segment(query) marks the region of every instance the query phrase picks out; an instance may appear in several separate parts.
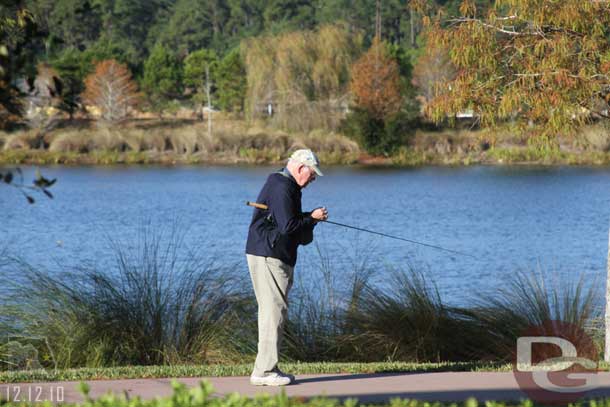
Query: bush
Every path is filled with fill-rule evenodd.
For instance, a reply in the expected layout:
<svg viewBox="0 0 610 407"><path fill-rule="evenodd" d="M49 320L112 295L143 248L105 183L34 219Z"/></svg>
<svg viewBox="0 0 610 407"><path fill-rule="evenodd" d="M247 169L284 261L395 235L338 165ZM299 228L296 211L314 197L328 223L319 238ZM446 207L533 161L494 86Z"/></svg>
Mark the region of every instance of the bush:
<svg viewBox="0 0 610 407"><path fill-rule="evenodd" d="M343 122L340 130L346 135L354 140L369 153L376 153L379 136L383 133L384 125L382 121L373 117L365 110L356 108L349 113Z"/></svg>
<svg viewBox="0 0 610 407"><path fill-rule="evenodd" d="M378 119L365 110L357 108L350 112L342 124L341 130L344 134L353 139L368 152L372 154L389 155L395 152L397 148L406 143L414 132L413 120L409 114L404 112L399 112L388 117L384 120Z"/></svg>

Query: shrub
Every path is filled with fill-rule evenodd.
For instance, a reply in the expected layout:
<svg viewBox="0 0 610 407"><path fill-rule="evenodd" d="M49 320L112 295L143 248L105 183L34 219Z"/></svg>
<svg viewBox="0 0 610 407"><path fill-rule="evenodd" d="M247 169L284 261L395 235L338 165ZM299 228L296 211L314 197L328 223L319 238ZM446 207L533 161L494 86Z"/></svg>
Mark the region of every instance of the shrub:
<svg viewBox="0 0 610 407"><path fill-rule="evenodd" d="M384 120L375 117L367 111L362 109L354 109L347 117L343 123L342 127L342 131L351 138L358 142L366 151L372 154L378 154L389 155L396 151L397 148L406 143L414 132L413 120L409 114L403 112L399 112L388 117Z"/></svg>

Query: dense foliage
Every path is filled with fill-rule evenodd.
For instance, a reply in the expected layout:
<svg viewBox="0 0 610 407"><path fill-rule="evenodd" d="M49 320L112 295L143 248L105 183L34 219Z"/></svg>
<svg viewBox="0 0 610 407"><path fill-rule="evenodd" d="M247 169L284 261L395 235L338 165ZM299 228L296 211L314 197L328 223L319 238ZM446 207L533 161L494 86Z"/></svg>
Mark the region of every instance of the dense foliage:
<svg viewBox="0 0 610 407"><path fill-rule="evenodd" d="M407 81L401 80L401 71L406 73L402 78L410 77L411 67L410 63L399 55L391 55L397 53L395 48L390 45L375 39L370 49L359 58L352 66L350 86L352 96L354 100L354 109L348 115L342 126L343 131L354 139L368 151L374 154L390 154L400 145L406 143L413 130L416 117L418 113L417 105L413 103L411 84Z"/></svg>
<svg viewBox="0 0 610 407"><path fill-rule="evenodd" d="M365 46L372 42L375 13L374 1L345 2L340 0L314 1L258 1L146 0L129 1L125 0L11 0L0 5L0 57L2 61L2 73L10 82L20 78L33 78L36 73L35 67L42 61L48 62L60 71L64 83L62 108L72 115L79 101L77 96L85 76L93 71L96 61L114 59L128 66L153 107L173 99L188 99L191 94L201 99L201 92L184 89L181 75L185 59L196 51L215 53L220 63L214 79L216 107L240 111L244 106L246 65L236 49L244 39L255 38L254 43L272 38L282 43L278 47L286 47L294 39L289 36L284 40L284 33L314 31L328 23L339 24ZM383 37L406 49L414 48L422 26L422 14L409 9L407 0L384 2L381 12ZM322 74L318 87L337 86L337 82L345 83L345 70L327 59L338 56L338 64L346 61L341 55L318 55L324 59L317 66L341 69L328 81L328 73L316 68L312 75ZM322 50L332 50L336 43L328 36L322 36L318 45ZM3 86L3 101L7 96L9 86ZM438 3L458 3L459 0Z"/></svg>
<svg viewBox="0 0 610 407"><path fill-rule="evenodd" d="M267 106L272 104L274 112L274 121L284 128L295 130L310 130L314 128L336 128L349 99L349 73L361 46L360 36L339 25L325 25L314 31L299 31L286 34L258 37L244 42L242 46L247 74L248 91L246 97L246 108L249 117L254 118L268 115Z"/></svg>
<svg viewBox="0 0 610 407"><path fill-rule="evenodd" d="M449 81L437 82L435 95L426 110L429 116L438 122L463 111L473 111L483 125L492 126L500 122L513 121L519 124L522 130L537 127L536 134L544 140L553 142L558 135L570 134L579 126L594 119L608 118L608 96L610 92L610 4L605 1L566 0L562 1L514 0L497 0L492 8L481 8L472 0L462 1L459 11L460 16L448 20L440 18L433 21L428 37L428 49L445 50L457 71Z"/></svg>
<svg viewBox="0 0 610 407"><path fill-rule="evenodd" d="M412 129L422 123L412 120L421 113L415 100L419 101L426 119L441 125L454 124L456 116L471 115L476 125L516 124L528 138L554 142L557 136L572 133L581 125L609 117L610 83L609 8L606 1L494 0L390 0L380 3L380 34L376 32L376 10L374 1L316 0L288 0L263 2L258 0L6 0L0 8L0 127L5 125L23 110L19 97L26 83L33 83L41 62L53 67L62 81L57 106L72 118L83 105L84 78L93 72L97 62L114 59L128 68L138 88L144 92L142 109L162 111L171 106L188 106L200 110L209 100L211 108L244 113L249 119L265 117L274 126L290 131L337 130L345 117L344 128L355 129L354 138L367 141L365 148L374 153L389 153L409 135L393 133L399 129ZM376 35L384 50L382 64L377 63L380 47L373 46Z"/></svg>

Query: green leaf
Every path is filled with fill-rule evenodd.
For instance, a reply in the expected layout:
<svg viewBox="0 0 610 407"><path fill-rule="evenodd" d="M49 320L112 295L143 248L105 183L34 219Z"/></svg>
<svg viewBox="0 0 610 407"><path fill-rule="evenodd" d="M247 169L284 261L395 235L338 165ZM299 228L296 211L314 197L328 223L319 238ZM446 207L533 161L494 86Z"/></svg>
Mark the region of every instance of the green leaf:
<svg viewBox="0 0 610 407"><path fill-rule="evenodd" d="M79 390L83 395L88 396L88 395L90 391L90 386L85 382L80 382L78 386Z"/></svg>

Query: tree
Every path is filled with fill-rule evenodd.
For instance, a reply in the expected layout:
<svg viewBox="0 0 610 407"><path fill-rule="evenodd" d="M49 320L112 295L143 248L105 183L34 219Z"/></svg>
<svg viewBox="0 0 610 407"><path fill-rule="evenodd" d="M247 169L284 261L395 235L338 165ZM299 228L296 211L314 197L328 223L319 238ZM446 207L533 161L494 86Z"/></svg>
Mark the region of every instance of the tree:
<svg viewBox="0 0 610 407"><path fill-rule="evenodd" d="M81 54L81 72L91 73L96 63L102 60L113 59L121 63L127 64L129 63L129 59L121 45L104 38L100 38L93 44L85 49Z"/></svg>
<svg viewBox="0 0 610 407"><path fill-rule="evenodd" d="M323 128L336 129L345 109L345 103L349 90L349 70L361 46L361 36L357 33L349 32L343 25L321 26L316 31L298 31L277 35L267 35L250 39L242 42L242 52L247 74L246 112L249 118L259 117L265 114L267 104L272 103L275 111L271 121L278 126L289 130L308 131L314 128Z"/></svg>
<svg viewBox="0 0 610 407"><path fill-rule="evenodd" d="M413 70L413 83L418 89L420 94L426 102L432 100L438 87L454 79L456 74L455 69L446 50L436 47L428 47L422 55L418 58Z"/></svg>
<svg viewBox="0 0 610 407"><path fill-rule="evenodd" d="M8 122L10 117L18 117L21 113L21 107L17 98L18 92L13 83L16 74L22 69L25 64L21 56L23 49L23 45L33 34L34 29L32 15L23 5L21 1L8 1L7 4L0 8L0 127L4 127Z"/></svg>
<svg viewBox="0 0 610 407"><path fill-rule="evenodd" d="M211 105L213 96L216 94L216 80L219 63L217 55L213 50L202 49L191 53L185 58L184 65L184 80L186 85L194 87L195 93L193 100L201 106L201 116L203 119L203 108L206 103Z"/></svg>
<svg viewBox="0 0 610 407"><path fill-rule="evenodd" d="M45 133L53 128L58 124L59 118L59 111L57 107L60 103L59 95L61 94L62 86L58 73L52 67L45 63L39 63L37 67L37 73L32 85L27 84L22 91L24 93L23 100L23 115L27 126L37 131L32 147L40 148L44 147L44 137Z"/></svg>
<svg viewBox="0 0 610 407"><path fill-rule="evenodd" d="M275 33L285 32L297 30L312 30L315 26L315 8L313 2L306 0L269 0L266 5L263 14L266 28Z"/></svg>
<svg viewBox="0 0 610 407"><path fill-rule="evenodd" d="M133 67L140 66L148 52L144 45L148 35L149 28L154 22L158 12L167 6L165 0L95 0L100 10L100 17L102 29L100 33L100 39L117 45L126 57L126 61Z"/></svg>
<svg viewBox="0 0 610 407"><path fill-rule="evenodd" d="M145 63L144 68L144 75L142 80L142 84L154 108L161 108L164 102L181 95L181 88L182 76L181 67L176 57L166 49L163 45L157 44Z"/></svg>
<svg viewBox="0 0 610 407"><path fill-rule="evenodd" d="M494 8L482 13L472 0L465 0L460 7L461 16L447 20L437 19L431 26L427 46L446 49L458 72L455 78L437 87L435 96L426 108L426 114L438 123L466 109L473 110L483 126L493 126L502 121L515 120L524 132L533 126L541 141L553 143L560 134L573 134L574 130L594 116L608 118L606 98L610 91L610 44L608 40L610 21L610 3L605 1L575 0L552 1L546 0L497 0Z"/></svg>
<svg viewBox="0 0 610 407"><path fill-rule="evenodd" d="M402 97L400 91L400 80L399 67L395 59L391 58L384 43L375 39L371 48L354 63L351 73L351 82L350 86L356 105L367 111L374 117L382 120L386 117L398 112L402 104Z"/></svg>
<svg viewBox="0 0 610 407"><path fill-rule="evenodd" d="M160 41L175 51L179 56L184 56L198 49L215 49L219 51L225 48L225 36L224 29L228 16L226 2L217 0L178 0L173 9L173 14L161 35Z"/></svg>
<svg viewBox="0 0 610 407"><path fill-rule="evenodd" d="M263 14L266 3L266 0L228 0L229 16L226 25L226 32L232 33L238 38L252 37L260 34L263 29Z"/></svg>
<svg viewBox="0 0 610 407"><path fill-rule="evenodd" d="M98 62L95 67L95 71L85 79L85 91L82 97L85 103L96 107L100 110L101 118L105 121L112 123L116 122L126 117L129 109L137 104L139 100L139 96L136 85L132 79L131 74L127 66L111 59Z"/></svg>
<svg viewBox="0 0 610 407"><path fill-rule="evenodd" d="M352 67L350 87L355 105L342 125L342 129L345 134L353 138L370 153L387 155L391 153L400 145L404 143L413 131L413 123L418 113L418 107L414 100L413 88L410 82L412 68L408 55L403 48L385 43L376 38L369 50L358 59Z"/></svg>
<svg viewBox="0 0 610 407"><path fill-rule="evenodd" d="M61 101L59 108L69 114L70 120L72 120L74 114L81 104L80 95L84 89L84 85L83 81L89 69L89 63L84 63L81 53L72 48L65 51L56 59L52 61L52 65L58 73L62 84L60 95Z"/></svg>
<svg viewBox="0 0 610 407"><path fill-rule="evenodd" d="M97 2L93 0L63 0L51 2L43 0L34 1L36 14L37 19L42 22L47 31L51 41L55 40L67 47L72 47L76 49L83 50L95 43L101 33L100 29L101 25L100 9Z"/></svg>
<svg viewBox="0 0 610 407"><path fill-rule="evenodd" d="M218 104L221 109L229 111L242 112L244 109L244 102L247 84L246 79L246 73L244 65L242 61L239 48L234 48L221 60L217 70L216 78L217 90L217 96Z"/></svg>

